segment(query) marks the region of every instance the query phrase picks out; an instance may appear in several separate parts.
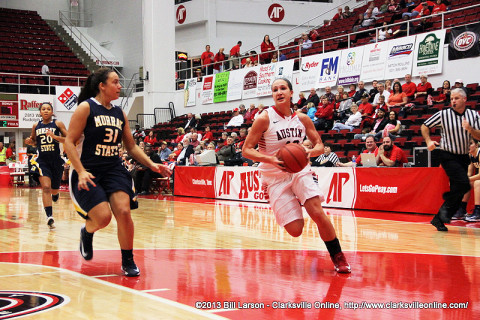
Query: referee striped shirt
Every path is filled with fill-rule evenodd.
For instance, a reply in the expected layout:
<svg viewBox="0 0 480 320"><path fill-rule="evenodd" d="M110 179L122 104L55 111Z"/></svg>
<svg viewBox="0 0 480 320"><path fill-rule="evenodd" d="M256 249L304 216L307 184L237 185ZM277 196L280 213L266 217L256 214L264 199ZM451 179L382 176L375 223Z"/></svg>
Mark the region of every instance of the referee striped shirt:
<svg viewBox="0 0 480 320"><path fill-rule="evenodd" d="M334 167L339 160L338 156L333 152L331 152L328 156L324 154L323 154L316 158L313 165L315 166L319 166L323 160L324 161L326 159L333 164Z"/></svg>
<svg viewBox="0 0 480 320"><path fill-rule="evenodd" d="M462 122L465 118L469 123L471 127L477 130L480 129L480 117L477 111L466 108L464 114L460 114L451 108L447 108L438 112L424 122L424 125L429 128L438 127L442 127L440 145L440 149L455 154L468 154L469 150L469 140L471 136L462 126Z"/></svg>

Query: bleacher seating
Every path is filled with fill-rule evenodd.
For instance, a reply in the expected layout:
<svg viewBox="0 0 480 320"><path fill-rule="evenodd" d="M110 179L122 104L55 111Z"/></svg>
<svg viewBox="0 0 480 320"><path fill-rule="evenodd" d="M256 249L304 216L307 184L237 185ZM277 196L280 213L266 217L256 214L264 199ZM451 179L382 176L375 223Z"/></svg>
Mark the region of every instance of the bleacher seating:
<svg viewBox="0 0 480 320"><path fill-rule="evenodd" d="M41 72L41 68L45 61L48 60L51 73L55 75L74 76L87 76L89 72L72 51L55 33L39 15L34 11L0 8L0 71L7 73L12 73L33 74L38 75L35 77L22 77L21 84L44 84L41 78L37 77ZM51 85L77 85L76 78L61 78L51 77ZM18 82L17 77L4 74L0 76L0 82L9 83L13 84Z"/></svg>

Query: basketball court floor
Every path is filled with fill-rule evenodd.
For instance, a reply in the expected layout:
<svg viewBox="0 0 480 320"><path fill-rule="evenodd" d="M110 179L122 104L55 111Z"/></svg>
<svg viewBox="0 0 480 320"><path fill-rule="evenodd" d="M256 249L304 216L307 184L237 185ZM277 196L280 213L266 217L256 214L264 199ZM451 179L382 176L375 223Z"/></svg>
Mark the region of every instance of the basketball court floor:
<svg viewBox="0 0 480 320"><path fill-rule="evenodd" d="M447 233L437 232L429 223L431 215L332 209L326 209L352 268L351 275L336 274L325 247L318 235L314 222L307 218L303 235L294 239L277 225L269 207L263 204L166 196L139 199L140 208L132 213L135 224L135 260L142 272L139 278L128 278L122 275L120 268L121 257L117 238L115 221L94 235L94 255L92 261L84 261L78 252L79 234L83 221L74 211L68 193L62 192L53 209L57 229L50 231L47 227L41 201L41 189L16 188L0 188L0 320L21 317L37 319L341 319L480 319L480 223L454 222Z"/></svg>

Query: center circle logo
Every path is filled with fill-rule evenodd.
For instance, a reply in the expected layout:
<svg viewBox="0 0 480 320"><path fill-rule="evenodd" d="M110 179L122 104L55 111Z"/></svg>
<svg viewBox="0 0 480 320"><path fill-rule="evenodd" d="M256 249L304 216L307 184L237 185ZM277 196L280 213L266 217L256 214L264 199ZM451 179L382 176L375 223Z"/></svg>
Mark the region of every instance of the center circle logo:
<svg viewBox="0 0 480 320"><path fill-rule="evenodd" d="M186 10L185 6L182 5L178 6L178 7L176 11L176 19L179 24L183 24L185 22L186 18Z"/></svg>
<svg viewBox="0 0 480 320"><path fill-rule="evenodd" d="M453 44L455 49L459 51L466 51L472 48L477 42L478 41L477 34L471 31L467 31L460 34L460 35L456 37Z"/></svg>
<svg viewBox="0 0 480 320"><path fill-rule="evenodd" d="M279 22L283 20L285 15L285 11L283 7L279 4L273 3L268 9L268 16L271 21L275 22Z"/></svg>

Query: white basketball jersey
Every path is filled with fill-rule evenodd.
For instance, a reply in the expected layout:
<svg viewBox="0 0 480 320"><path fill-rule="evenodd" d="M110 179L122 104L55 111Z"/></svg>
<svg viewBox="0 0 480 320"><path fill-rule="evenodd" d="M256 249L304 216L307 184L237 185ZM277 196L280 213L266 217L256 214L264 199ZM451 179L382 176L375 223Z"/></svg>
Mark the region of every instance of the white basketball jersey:
<svg viewBox="0 0 480 320"><path fill-rule="evenodd" d="M269 119L269 126L260 139L258 144L260 153L271 156L276 154L280 148L289 143L303 144L302 143L306 135L306 129L296 113L294 113L290 116L285 116L273 107L271 107L265 110L267 112ZM281 171L271 164L261 163L258 168L264 173L277 173ZM309 165L303 170L309 170L310 166Z"/></svg>

